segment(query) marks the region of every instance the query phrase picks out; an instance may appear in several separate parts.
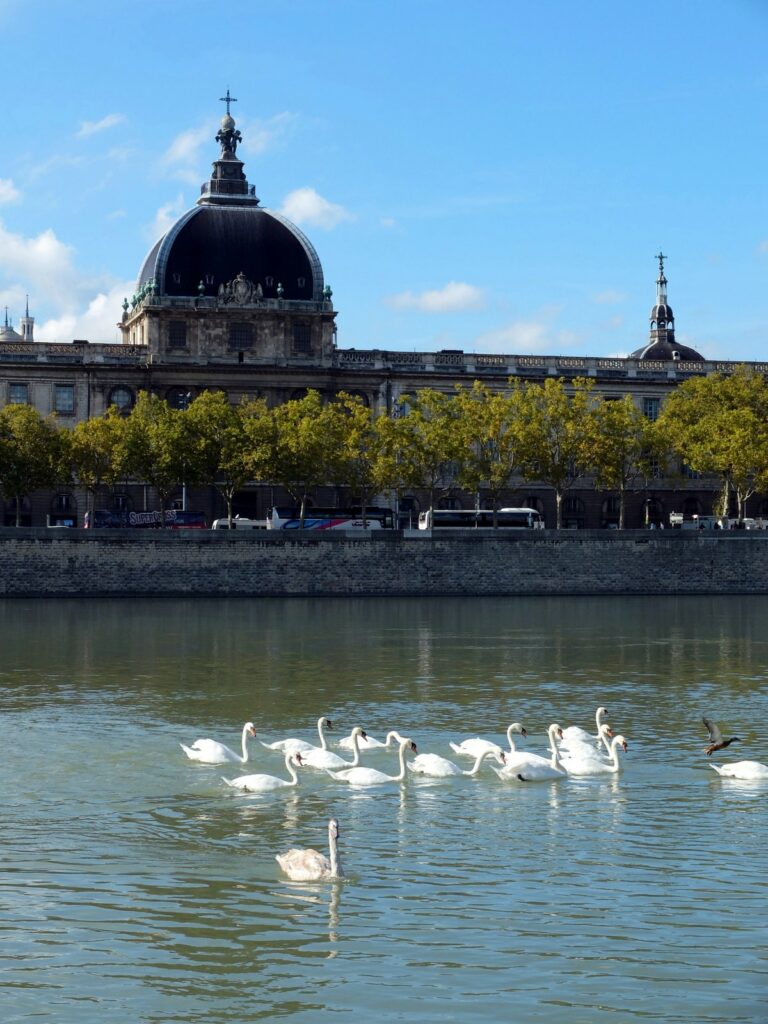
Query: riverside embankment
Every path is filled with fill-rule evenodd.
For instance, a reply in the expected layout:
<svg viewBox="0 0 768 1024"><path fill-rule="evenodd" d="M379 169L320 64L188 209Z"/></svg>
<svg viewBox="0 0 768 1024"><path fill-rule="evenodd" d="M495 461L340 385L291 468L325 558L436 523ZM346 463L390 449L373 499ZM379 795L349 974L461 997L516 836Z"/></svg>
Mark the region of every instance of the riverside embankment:
<svg viewBox="0 0 768 1024"><path fill-rule="evenodd" d="M0 597L28 597L327 596L588 595L768 594L768 532L608 531L556 531L434 534L373 531L367 535L267 532L241 534L209 531L99 531L1 528L0 533Z"/></svg>

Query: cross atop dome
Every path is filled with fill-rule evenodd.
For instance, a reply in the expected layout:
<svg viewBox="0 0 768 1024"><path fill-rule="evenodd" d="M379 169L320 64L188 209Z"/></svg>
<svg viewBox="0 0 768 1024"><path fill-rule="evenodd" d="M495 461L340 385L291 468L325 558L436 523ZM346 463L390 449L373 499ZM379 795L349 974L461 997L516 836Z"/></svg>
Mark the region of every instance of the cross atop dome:
<svg viewBox="0 0 768 1024"><path fill-rule="evenodd" d="M224 102L227 104L226 111L227 115L230 115L230 104L233 102L237 102L237 98L231 97L229 88L228 86L227 92L225 97L221 97L219 101Z"/></svg>

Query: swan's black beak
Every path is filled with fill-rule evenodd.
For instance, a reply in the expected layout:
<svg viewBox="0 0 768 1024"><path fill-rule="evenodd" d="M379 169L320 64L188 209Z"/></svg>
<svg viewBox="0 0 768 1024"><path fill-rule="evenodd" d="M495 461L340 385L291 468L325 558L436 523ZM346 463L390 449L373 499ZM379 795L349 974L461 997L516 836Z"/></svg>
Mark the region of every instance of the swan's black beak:
<svg viewBox="0 0 768 1024"><path fill-rule="evenodd" d="M527 730L523 727L521 730L521 734L523 737L527 737Z"/></svg>
<svg viewBox="0 0 768 1024"><path fill-rule="evenodd" d="M333 724L331 720L326 719L326 728L330 730L334 729L333 728Z"/></svg>
<svg viewBox="0 0 768 1024"><path fill-rule="evenodd" d="M416 743L412 741L410 745L411 750L414 754L417 753L417 747Z"/></svg>
<svg viewBox="0 0 768 1024"><path fill-rule="evenodd" d="M628 745L626 741L622 744L622 745L624 752L627 752L628 750Z"/></svg>
<svg viewBox="0 0 768 1024"><path fill-rule="evenodd" d="M367 740L367 734L363 729L360 734L360 735L363 740Z"/></svg>

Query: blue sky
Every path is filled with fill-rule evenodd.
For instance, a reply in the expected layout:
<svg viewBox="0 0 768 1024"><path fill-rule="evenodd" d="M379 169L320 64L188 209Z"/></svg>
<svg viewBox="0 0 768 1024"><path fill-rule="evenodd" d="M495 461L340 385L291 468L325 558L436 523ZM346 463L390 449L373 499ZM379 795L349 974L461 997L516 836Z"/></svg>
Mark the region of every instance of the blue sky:
<svg viewBox="0 0 768 1024"><path fill-rule="evenodd" d="M214 138L224 107L217 99L231 87L247 173L264 205L287 213L313 240L334 292L341 347L592 355L625 354L646 342L660 246L668 256L666 269L679 339L714 359L768 359L768 139L768 0L538 0L388 0L299 0L218 5L196 0L80 0L70 5L42 0L0 0L4 93L0 166L0 301L17 323L28 291L38 339L113 341L122 303L153 240L196 198L218 150Z"/></svg>

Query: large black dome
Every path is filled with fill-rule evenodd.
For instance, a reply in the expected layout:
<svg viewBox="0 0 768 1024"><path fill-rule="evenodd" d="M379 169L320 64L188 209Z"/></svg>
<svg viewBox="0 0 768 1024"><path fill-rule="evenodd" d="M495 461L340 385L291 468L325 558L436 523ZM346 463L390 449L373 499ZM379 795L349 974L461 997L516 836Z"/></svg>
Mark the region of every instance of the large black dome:
<svg viewBox="0 0 768 1024"><path fill-rule="evenodd" d="M137 291L154 279L158 295L179 296L197 296L201 280L207 295L216 295L220 287L235 279L241 273L255 285L260 285L265 298L281 297L287 300L321 300L324 285L322 268L314 247L300 230L281 215L254 204L245 205L208 203L204 197L200 204L183 215L153 248L145 260L139 276Z"/></svg>
<svg viewBox="0 0 768 1024"><path fill-rule="evenodd" d="M226 96L227 110L216 138L222 149L214 164L211 179L203 186L196 206L185 213L153 247L143 264L137 284L137 294L152 282L151 290L160 296L196 297L202 294L214 296L240 276L267 298L319 301L323 298L323 272L317 253L305 235L282 215L260 207L254 187L248 184L237 151L241 136L230 113L231 96Z"/></svg>

